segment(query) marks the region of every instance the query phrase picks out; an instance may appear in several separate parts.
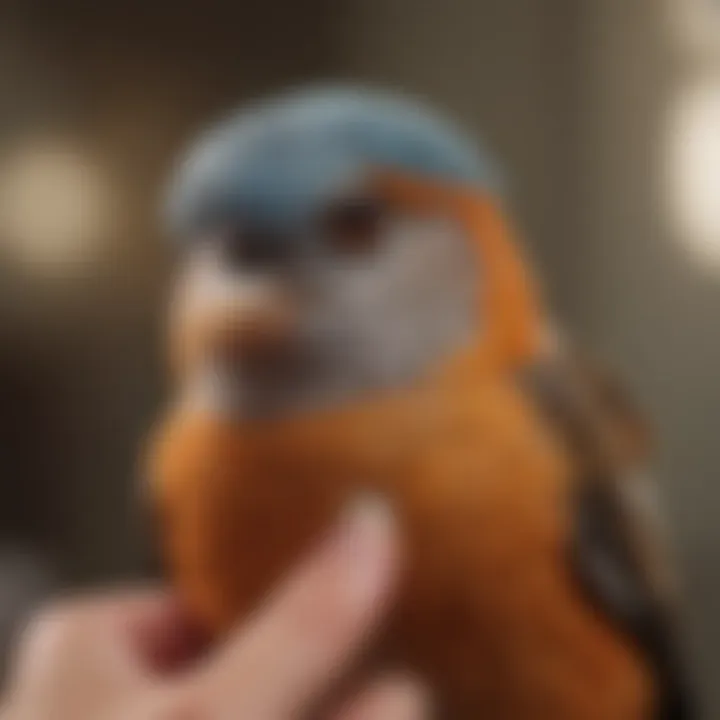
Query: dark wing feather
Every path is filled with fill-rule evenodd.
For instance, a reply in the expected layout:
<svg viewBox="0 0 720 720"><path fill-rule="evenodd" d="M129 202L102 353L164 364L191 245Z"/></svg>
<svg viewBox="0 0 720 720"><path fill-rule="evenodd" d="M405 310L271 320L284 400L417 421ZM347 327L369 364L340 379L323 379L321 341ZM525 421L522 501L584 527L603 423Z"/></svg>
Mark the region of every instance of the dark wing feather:
<svg viewBox="0 0 720 720"><path fill-rule="evenodd" d="M530 368L524 378L526 386L541 409L557 429L572 456L576 470L572 501L575 525L569 553L577 576L592 603L636 643L647 658L656 678L659 698L657 720L686 720L697 716L692 708L676 636L674 585L661 540L662 536L651 485L642 469L648 437L639 415L616 385L593 366L576 358L568 360L554 358Z"/></svg>

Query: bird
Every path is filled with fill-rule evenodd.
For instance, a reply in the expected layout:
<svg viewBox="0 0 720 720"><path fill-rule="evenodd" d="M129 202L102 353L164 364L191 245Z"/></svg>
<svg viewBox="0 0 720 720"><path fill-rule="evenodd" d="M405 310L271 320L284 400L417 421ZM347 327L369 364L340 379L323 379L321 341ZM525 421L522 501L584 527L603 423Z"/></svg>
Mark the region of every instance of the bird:
<svg viewBox="0 0 720 720"><path fill-rule="evenodd" d="M339 85L295 88L241 107L200 135L177 166L168 191L166 218L180 258L167 324L172 395L149 436L144 462L163 560L174 587L210 637L219 639L250 613L350 498L366 492L384 497L397 516L406 556L396 602L372 652L378 663L395 662L428 680L442 717L526 720L676 720L695 717L678 628L678 595L650 471L651 444L644 419L615 378L574 346L550 312L510 217L505 178L484 146L423 100L387 90Z"/></svg>

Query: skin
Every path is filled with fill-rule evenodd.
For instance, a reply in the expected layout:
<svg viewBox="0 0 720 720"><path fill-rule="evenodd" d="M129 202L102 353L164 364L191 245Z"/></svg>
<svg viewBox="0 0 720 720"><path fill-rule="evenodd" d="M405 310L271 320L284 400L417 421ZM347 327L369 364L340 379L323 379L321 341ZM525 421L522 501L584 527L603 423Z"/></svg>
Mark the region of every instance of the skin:
<svg viewBox="0 0 720 720"><path fill-rule="evenodd" d="M399 559L393 519L383 505L375 501L354 503L337 525L268 598L264 605L220 647L204 654L192 628L173 597L162 591L142 590L101 594L91 598L72 600L48 609L26 632L13 668L1 720L88 720L111 719L223 720L227 719L282 720L304 716L314 709L317 716L345 720L420 720L427 708L422 687L401 675L376 678L358 692L338 701L338 686L383 615L391 597Z"/></svg>

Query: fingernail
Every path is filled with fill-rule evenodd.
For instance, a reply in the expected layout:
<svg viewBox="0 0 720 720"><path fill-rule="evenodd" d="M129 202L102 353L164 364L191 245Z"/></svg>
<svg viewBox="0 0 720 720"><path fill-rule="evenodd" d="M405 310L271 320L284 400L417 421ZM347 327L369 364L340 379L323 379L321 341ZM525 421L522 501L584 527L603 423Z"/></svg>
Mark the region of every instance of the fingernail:
<svg viewBox="0 0 720 720"><path fill-rule="evenodd" d="M353 600L360 605L365 605L371 602L389 586L397 554L397 542L393 512L388 503L379 496L368 494L356 498L346 509L341 519L338 546L343 575L347 578L347 589Z"/></svg>

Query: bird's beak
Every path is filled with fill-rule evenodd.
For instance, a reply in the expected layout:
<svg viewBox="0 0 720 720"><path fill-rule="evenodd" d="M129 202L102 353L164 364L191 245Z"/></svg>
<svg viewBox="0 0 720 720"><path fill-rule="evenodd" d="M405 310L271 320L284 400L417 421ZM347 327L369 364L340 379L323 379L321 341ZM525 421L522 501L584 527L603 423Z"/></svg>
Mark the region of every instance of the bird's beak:
<svg viewBox="0 0 720 720"><path fill-rule="evenodd" d="M230 367L255 369L275 363L289 351L294 333L296 309L288 292L277 277L236 279L223 285L216 283L212 289L199 287L191 282L180 286L173 305L171 326L173 330L172 345L176 365L181 376L186 375L199 366L211 362Z"/></svg>

